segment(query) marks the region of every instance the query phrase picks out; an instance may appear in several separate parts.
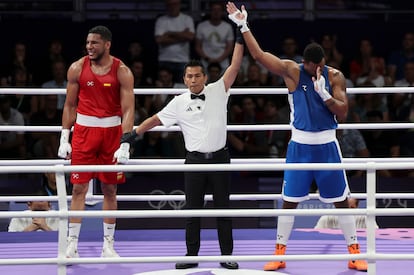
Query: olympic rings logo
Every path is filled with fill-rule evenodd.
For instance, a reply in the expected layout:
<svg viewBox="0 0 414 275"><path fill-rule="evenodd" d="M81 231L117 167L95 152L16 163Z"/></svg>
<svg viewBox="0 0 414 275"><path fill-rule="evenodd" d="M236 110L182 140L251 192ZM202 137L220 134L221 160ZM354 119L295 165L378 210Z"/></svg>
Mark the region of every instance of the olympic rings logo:
<svg viewBox="0 0 414 275"><path fill-rule="evenodd" d="M185 200L176 201L172 200L174 201L148 201L148 204L154 209L159 210L163 208L168 204L171 208L175 210L179 210L183 208L186 204ZM150 195L168 195L167 193L162 190L160 190L156 189L151 192ZM181 190L174 190L169 193L169 195L184 195L185 193Z"/></svg>

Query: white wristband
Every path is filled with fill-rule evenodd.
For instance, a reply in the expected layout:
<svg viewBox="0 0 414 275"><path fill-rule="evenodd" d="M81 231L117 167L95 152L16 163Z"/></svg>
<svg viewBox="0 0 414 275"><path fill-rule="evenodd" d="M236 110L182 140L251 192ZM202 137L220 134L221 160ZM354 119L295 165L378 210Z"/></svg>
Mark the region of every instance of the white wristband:
<svg viewBox="0 0 414 275"><path fill-rule="evenodd" d="M63 129L62 128L60 141L61 145L63 143L67 143L69 142L70 130L71 129Z"/></svg>
<svg viewBox="0 0 414 275"><path fill-rule="evenodd" d="M242 24L240 29L241 33L243 33L251 30L249 28L248 26L248 23L246 22L244 22L243 26Z"/></svg>
<svg viewBox="0 0 414 275"><path fill-rule="evenodd" d="M319 96L321 97L324 102L330 99L331 98L332 98L331 94L329 94L329 92L325 89L321 90L323 91L318 92Z"/></svg>

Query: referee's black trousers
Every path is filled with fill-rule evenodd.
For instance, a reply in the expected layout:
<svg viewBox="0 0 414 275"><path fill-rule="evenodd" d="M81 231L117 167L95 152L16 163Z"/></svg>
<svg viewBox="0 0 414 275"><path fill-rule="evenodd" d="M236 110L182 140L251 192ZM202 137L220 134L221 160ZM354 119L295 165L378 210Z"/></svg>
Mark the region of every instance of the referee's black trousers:
<svg viewBox="0 0 414 275"><path fill-rule="evenodd" d="M214 208L221 209L225 209L229 208L230 204L229 198L230 194L230 173L225 171L209 172L196 171L198 172L185 172L185 187L186 209L202 209L204 205L204 197L208 189L212 191ZM232 218L228 217L217 217L216 219L220 249L222 255L231 255L233 251ZM201 221L200 217L192 217L186 219L186 236L187 256L194 256L198 255L200 244L200 237ZM230 163L230 156L226 147L210 155L194 152L188 152L185 161L186 164L211 164Z"/></svg>

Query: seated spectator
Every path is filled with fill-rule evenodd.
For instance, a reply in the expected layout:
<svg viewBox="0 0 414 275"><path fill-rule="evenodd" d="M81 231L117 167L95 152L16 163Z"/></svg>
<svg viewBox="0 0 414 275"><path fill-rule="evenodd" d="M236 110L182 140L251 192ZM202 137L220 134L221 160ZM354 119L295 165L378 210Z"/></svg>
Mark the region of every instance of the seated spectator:
<svg viewBox="0 0 414 275"><path fill-rule="evenodd" d="M212 83L218 80L221 76L222 68L220 64L215 62L211 63L210 63L207 68L208 82L206 83Z"/></svg>
<svg viewBox="0 0 414 275"><path fill-rule="evenodd" d="M342 68L342 63L344 58L342 52L339 51L336 45L337 45L337 38L336 34L324 34L321 39L320 43L324 50L325 54L325 60L327 64L333 61L337 64L339 68Z"/></svg>
<svg viewBox="0 0 414 275"><path fill-rule="evenodd" d="M269 71L261 64L255 61L247 51L245 51L240 69L234 85L236 87L244 87L244 83L248 81L248 68L249 68L251 64L256 64L259 66L260 70L259 75L260 73L260 81L261 85L259 86L264 86L268 85L268 83Z"/></svg>
<svg viewBox="0 0 414 275"><path fill-rule="evenodd" d="M30 136L28 147L29 151L34 158L56 158L59 145L59 139L60 135L56 132L32 132ZM30 125L41 126L46 126L61 125L62 110L57 109L57 104L58 98L56 94L50 94L44 96L45 100L45 107L43 111L37 112L33 114Z"/></svg>
<svg viewBox="0 0 414 275"><path fill-rule="evenodd" d="M350 73L350 79L356 86L358 78L364 76L368 76L374 67L375 72L379 75L385 76L386 73L385 62L384 58L380 56L375 56L373 46L370 39L362 39L360 42L358 55L350 61L349 67Z"/></svg>
<svg viewBox="0 0 414 275"><path fill-rule="evenodd" d="M59 217L45 217L47 218L39 217L33 217L35 218L26 217L16 218L11 219L8 229L8 232L21 232L44 231L57 231L59 226ZM29 209L25 211L53 211L51 207L51 203L48 201L31 201L27 203L28 208Z"/></svg>
<svg viewBox="0 0 414 275"><path fill-rule="evenodd" d="M62 60L55 60L51 65L51 67L53 78L43 83L41 87L44 88L62 88L62 89L66 88L67 83L66 76L67 71L66 67L66 63ZM62 110L63 110L63 108L66 96L65 94L58 94L57 97L57 109ZM39 110L43 110L45 106L45 98L46 97L42 96L39 99Z"/></svg>
<svg viewBox="0 0 414 275"><path fill-rule="evenodd" d="M394 130L384 129L374 129L372 130L361 130L368 149L370 153L372 158L381 158L400 157L400 137L394 134ZM383 123L384 121L381 111L371 111L366 114L367 122L374 123ZM378 170L378 175L384 177L392 177L396 171L392 170Z"/></svg>
<svg viewBox="0 0 414 275"><path fill-rule="evenodd" d="M383 121L389 121L389 113L387 103L387 99L385 95L381 94L368 93L366 94L356 94L355 99L355 104L352 109L353 115L354 116L353 120L356 121L365 122L368 120L367 113L373 111L380 111Z"/></svg>
<svg viewBox="0 0 414 275"><path fill-rule="evenodd" d="M358 129L337 129L336 132L337 137L341 150L342 156L345 158L352 158L359 157L366 158L370 157L370 153L367 147L364 139L361 133ZM347 175L351 177L360 177L364 175L365 170L356 170L358 171L349 170Z"/></svg>
<svg viewBox="0 0 414 275"><path fill-rule="evenodd" d="M338 223L339 216L333 216L325 215L320 217L317 223L314 228L317 229L340 229L339 222ZM357 215L359 216L355 216L356 228L359 229L364 229L367 227L366 222L366 216L364 215ZM348 198L349 207L352 208L358 208L359 202L359 200L354 198ZM376 224L375 223L375 228L379 228L380 227Z"/></svg>
<svg viewBox="0 0 414 275"><path fill-rule="evenodd" d="M56 62L60 61L66 64L69 59L64 50L64 45L63 41L57 38L50 39L50 41L46 51L42 54L41 54L37 60L37 69L34 73L34 80L33 82L39 85L54 78L53 65Z"/></svg>
<svg viewBox="0 0 414 275"><path fill-rule="evenodd" d="M31 115L39 110L39 95L23 94L16 94L11 96L11 106L22 114L26 123L30 122ZM18 67L13 71L11 79L10 86L14 88L29 88L33 86L31 79L27 70L23 68Z"/></svg>
<svg viewBox="0 0 414 275"><path fill-rule="evenodd" d="M273 157L285 157L286 150L287 148L287 144L290 138L290 131L276 130L268 130L266 133L267 138L269 147L269 152L268 156ZM264 109L264 124L289 124L289 118L283 115L278 108L276 100L268 99L265 104Z"/></svg>
<svg viewBox="0 0 414 275"><path fill-rule="evenodd" d="M289 59L294 61L298 63L302 63L303 57L299 52L299 48L296 39L292 36L288 36L283 39L283 41L281 47L282 53L281 51L280 58L283 59ZM285 87L284 83L283 78L275 74L271 74L269 75L271 86L281 87Z"/></svg>
<svg viewBox="0 0 414 275"><path fill-rule="evenodd" d="M236 157L238 156L251 157L262 157L269 154L269 149L268 142L265 131L250 131L242 130L244 131L229 132L228 137L229 149L232 155ZM241 108L242 112L237 116L235 117L235 121L232 121L233 124L243 124L252 125L263 121L263 116L257 115L256 104L253 97L249 95L244 95L241 101Z"/></svg>
<svg viewBox="0 0 414 275"><path fill-rule="evenodd" d="M26 154L25 141L24 136L24 132L8 131L0 131L0 159L24 159ZM11 107L12 96L8 95L0 95L0 125L10 125L23 126L25 125L23 115L17 110Z"/></svg>
<svg viewBox="0 0 414 275"><path fill-rule="evenodd" d="M158 70L158 77L155 81L155 87L160 88L186 88L184 84L177 82L174 81L173 76L173 72L169 69L165 67L163 67ZM149 116L159 111L160 110L172 99L173 95L163 94L155 94L153 97L152 105L153 109L152 112L149 112Z"/></svg>
<svg viewBox="0 0 414 275"><path fill-rule="evenodd" d="M391 79L392 79L392 83L403 78L404 74L403 70L406 63L411 61L412 63L414 60L414 33L408 30L403 36L401 43L401 47L391 52L388 58L387 65L387 70Z"/></svg>
<svg viewBox="0 0 414 275"><path fill-rule="evenodd" d="M41 187L46 194L50 196L54 196L57 195L56 176L54 172L45 172L42 176L41 183Z"/></svg>
<svg viewBox="0 0 414 275"><path fill-rule="evenodd" d="M130 66L129 66L134 77L134 88L147 88L152 87L154 86L153 81L153 80L150 76L150 75L146 70L145 63L140 59L134 59L133 61L132 59Z"/></svg>

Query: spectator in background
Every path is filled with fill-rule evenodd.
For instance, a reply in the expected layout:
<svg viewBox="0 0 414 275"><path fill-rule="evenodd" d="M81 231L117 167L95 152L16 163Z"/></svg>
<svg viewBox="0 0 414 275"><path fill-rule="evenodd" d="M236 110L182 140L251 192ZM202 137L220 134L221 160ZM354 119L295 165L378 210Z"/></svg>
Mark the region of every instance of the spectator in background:
<svg viewBox="0 0 414 275"><path fill-rule="evenodd" d="M176 132L164 132L161 134L161 138L164 138L163 142L166 140L171 147L172 156L181 157L185 155L185 150L184 146L183 135L180 130ZM155 87L160 88L181 88L186 89L186 86L181 82L175 82L173 77L173 73L167 68L160 68L158 72L158 78L155 82ZM171 94L155 94L152 99L152 108L148 115L151 116L159 111L169 103L175 96Z"/></svg>
<svg viewBox="0 0 414 275"><path fill-rule="evenodd" d="M143 52L143 48L142 44L138 41L131 41L128 46L128 55L125 59L126 62L129 66L135 60L143 60L144 58Z"/></svg>
<svg viewBox="0 0 414 275"><path fill-rule="evenodd" d="M370 157L370 153L368 149L364 139L361 133L358 129L337 129L336 134L343 158L352 158L359 157L366 158ZM352 177L360 177L364 174L365 170L360 170L354 171L348 170L347 176Z"/></svg>
<svg viewBox="0 0 414 275"><path fill-rule="evenodd" d="M186 88L185 85L179 82L174 81L174 77L172 71L166 67L161 67L158 71L158 77L155 81L155 87L160 88ZM152 105L154 109L150 114L151 115L160 110L169 102L173 96L174 95L162 94L155 94L153 97L153 101Z"/></svg>
<svg viewBox="0 0 414 275"><path fill-rule="evenodd" d="M43 58L38 61L38 65L36 65L40 67L36 71L34 77L34 82L39 85L41 85L46 82L49 81L55 77L54 72L53 64L59 61L64 63L62 64L66 64L68 57L64 55L63 48L64 50L63 43L59 38L55 38L50 41L47 52L45 53Z"/></svg>
<svg viewBox="0 0 414 275"><path fill-rule="evenodd" d="M40 86L43 88L58 88L65 89L67 84L66 76L67 68L65 61L58 59L54 61L53 61L51 65L51 69L53 77L52 79L45 82ZM62 110L63 110L63 108L66 96L65 94L58 94L57 97L57 109ZM39 109L42 110L44 109L46 102L45 103L45 98L46 97L42 96L38 98L40 99L39 105Z"/></svg>
<svg viewBox="0 0 414 275"><path fill-rule="evenodd" d="M414 59L413 61L409 61L405 63L404 68L404 77L401 79L397 80L394 82L394 86L399 87L414 87Z"/></svg>
<svg viewBox="0 0 414 275"><path fill-rule="evenodd" d="M148 88L154 86L153 80L146 71L145 63L140 59L133 59L129 66L134 77L134 88ZM134 123L138 124L147 118L149 113L151 112L153 107L152 104L153 95L141 94L135 94L135 116Z"/></svg>
<svg viewBox="0 0 414 275"><path fill-rule="evenodd" d="M258 62L255 61L247 51L245 51L243 58L242 65L239 71L239 73L237 77L236 82L234 86L239 87L244 85L244 84L248 79L248 69L251 64L257 64L260 68L260 81L262 85L267 85L269 72L263 65Z"/></svg>
<svg viewBox="0 0 414 275"><path fill-rule="evenodd" d="M400 137L395 135L393 130L385 129L374 129L372 130L360 130L363 136L366 143L368 149L370 153L372 158L381 158L400 157ZM370 123L383 123L384 121L383 116L381 112L377 110L373 110L366 113L367 120L366 121ZM384 177L392 177L395 171L391 170L379 170L377 175Z"/></svg>
<svg viewBox="0 0 414 275"><path fill-rule="evenodd" d="M361 77L372 75L375 71L376 75L381 75L385 77L386 73L385 61L383 57L375 56L373 46L370 39L361 39L359 46L359 51L357 56L351 60L349 65L350 79L354 85L357 85L357 79ZM381 85L375 85L378 86L384 86L385 82ZM391 83L390 79L387 83Z"/></svg>
<svg viewBox="0 0 414 275"><path fill-rule="evenodd" d="M54 172L46 172L42 175L41 182L41 188L42 188L44 193L50 196L52 196L57 195L56 176Z"/></svg>
<svg viewBox="0 0 414 275"><path fill-rule="evenodd" d="M303 57L299 52L299 48L297 44L297 42L295 38L291 36L287 36L289 37L285 37L282 43L282 52L280 56L281 59L289 59L294 61L297 63L301 63L303 59Z"/></svg>
<svg viewBox="0 0 414 275"><path fill-rule="evenodd" d="M264 86L264 83L262 81L261 71L261 67L257 64L259 63L251 63L248 65L247 72L247 76L246 81L242 83L242 86L246 87L259 87Z"/></svg>
<svg viewBox="0 0 414 275"><path fill-rule="evenodd" d="M27 217L16 218L11 219L8 229L8 232L22 232L45 231L57 231L59 226L59 217L33 217L35 218ZM53 211L51 207L51 203L48 201L31 201L27 203L28 208L29 209L25 211ZM39 194L42 195L47 195L45 194Z"/></svg>
<svg viewBox="0 0 414 275"><path fill-rule="evenodd" d="M273 157L285 157L286 152L287 144L290 138L290 132L281 130L268 130L266 133L269 148L269 152L268 156ZM264 109L264 121L263 119L264 124L289 124L289 116L285 116L284 114L279 111L276 100L268 99L265 104Z"/></svg>
<svg viewBox="0 0 414 275"><path fill-rule="evenodd" d="M303 57L299 52L299 48L297 44L297 42L295 38L291 36L288 36L283 39L281 50L282 48L282 53L280 54L280 58L283 59L289 59L294 61L298 63L302 63ZM285 86L283 79L277 75L273 74L270 75L271 86L276 86L276 87L280 86Z"/></svg>
<svg viewBox="0 0 414 275"><path fill-rule="evenodd" d="M19 41L14 44L14 46L12 52L12 54L8 63L6 66L6 70L5 74L7 75L9 80L8 82L10 83L14 82L12 80L14 73L18 68L27 72L28 81L32 81L33 76L31 64L31 61L28 56L26 43L22 42L23 41Z"/></svg>
<svg viewBox="0 0 414 275"><path fill-rule="evenodd" d="M340 70L342 67L343 58L343 54L337 49L337 36L332 34L324 34L322 37L320 44L324 50L325 54L325 59L326 64L331 63L329 62L334 61L337 65Z"/></svg>
<svg viewBox="0 0 414 275"><path fill-rule="evenodd" d="M190 42L193 41L195 35L194 22L192 17L181 12L181 0L165 0L167 11L165 15L158 17L155 23L155 40L158 45L158 66L168 68L173 74L173 78L175 82L180 82L182 79L185 65L190 59Z"/></svg>
<svg viewBox="0 0 414 275"><path fill-rule="evenodd" d="M219 63L222 68L227 68L229 64L229 58L233 50L234 38L233 28L229 23L223 20L224 8L224 2L220 1L214 1L209 4L210 10L210 15L208 20L205 20L199 23L196 29L195 50L200 57L204 67L207 68L212 63Z"/></svg>
<svg viewBox="0 0 414 275"><path fill-rule="evenodd" d="M155 72L153 66L150 65L153 65L151 52L146 51L146 50L141 42L134 40L128 44L128 53L125 59L126 64L131 68L135 61L138 61L142 63L142 67L144 68L144 74L146 77L153 78Z"/></svg>
<svg viewBox="0 0 414 275"><path fill-rule="evenodd" d="M26 155L24 132L18 131L0 131L0 158L5 159L24 159ZM0 125L10 125L23 126L25 125L23 115L16 109L11 107L12 95L0 95ZM3 174L6 176L8 174Z"/></svg>
<svg viewBox="0 0 414 275"><path fill-rule="evenodd" d="M404 34L402 42L401 49L392 51L388 58L387 67L388 73L391 79L392 83L403 78L404 76L404 65L409 61L414 61L414 32L408 32Z"/></svg>
<svg viewBox="0 0 414 275"><path fill-rule="evenodd" d="M269 149L268 143L265 131L252 131L242 130L240 131L234 131L228 133L228 142L229 146L230 154L235 157L258 157L268 155ZM257 114L256 107L256 103L252 95L243 95L241 102L241 112L236 118L235 116L235 121L231 121L230 124L239 124L252 125L263 122L263 116Z"/></svg>
<svg viewBox="0 0 414 275"><path fill-rule="evenodd" d="M46 158L52 159L57 157L57 153L59 145L59 133L55 132L30 132L30 138L31 136L30 142L27 147L32 157L41 159ZM57 126L61 125L62 109L57 109L57 105L58 97L56 94L49 94L44 96L45 105L44 109L40 111L33 114L29 125L40 126Z"/></svg>
<svg viewBox="0 0 414 275"><path fill-rule="evenodd" d="M211 83L217 81L221 76L222 68L219 63L213 62L214 63L210 63L207 68L208 79L208 83Z"/></svg>
<svg viewBox="0 0 414 275"><path fill-rule="evenodd" d="M11 96L11 107L19 111L23 116L26 124L30 122L31 115L39 110L39 95L23 94L16 94ZM16 88L26 88L33 87L30 74L27 70L21 67L16 67L12 75L11 82L11 87Z"/></svg>
<svg viewBox="0 0 414 275"><path fill-rule="evenodd" d="M354 116L353 120L356 121L367 122L367 113L371 111L379 111L382 115L382 121L389 121L389 114L386 100L383 100L386 98L381 94L368 93L364 94L359 94L355 95L355 105L352 111Z"/></svg>
<svg viewBox="0 0 414 275"><path fill-rule="evenodd" d="M151 78L149 73L146 70L145 63L140 59L135 59L131 61L129 66L134 76L134 88L144 88L153 87L154 83L153 84L153 79Z"/></svg>

